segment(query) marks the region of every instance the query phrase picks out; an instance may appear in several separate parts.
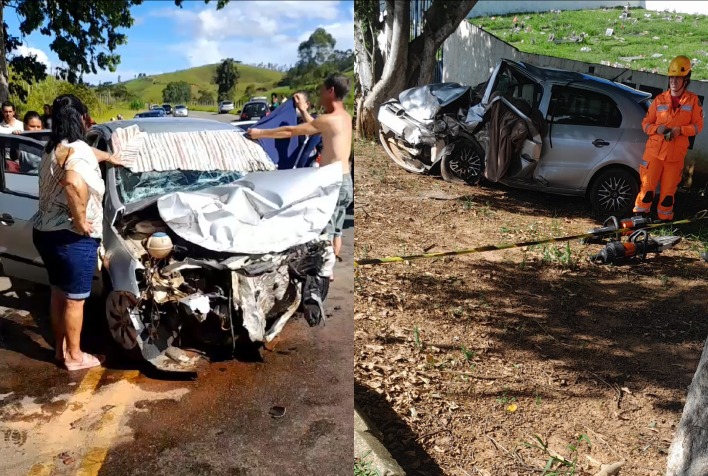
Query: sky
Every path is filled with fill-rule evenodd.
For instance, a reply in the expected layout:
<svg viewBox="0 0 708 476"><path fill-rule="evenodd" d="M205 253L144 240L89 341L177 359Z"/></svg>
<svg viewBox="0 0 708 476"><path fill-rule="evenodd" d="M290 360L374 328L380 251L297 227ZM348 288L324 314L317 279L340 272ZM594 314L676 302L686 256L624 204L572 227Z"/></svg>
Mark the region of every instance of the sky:
<svg viewBox="0 0 708 476"><path fill-rule="evenodd" d="M353 0L281 1L247 1L233 0L221 10L216 10L216 0L207 4L197 0L184 1L182 10L175 6L173 0L146 0L142 5L134 7L131 12L135 21L132 27L124 31L127 36L127 44L118 47L117 52L121 57L121 62L115 73L100 71L95 75L85 75L83 80L94 84L106 81L117 82L119 75L122 81L134 78L139 72L149 75L176 71L196 66L216 63L228 56L244 63L269 63L292 65L297 61L297 48L317 27L322 27L336 39L336 50L353 49ZM23 46L18 49L19 54L36 54L38 60L52 67L61 66L57 56L48 48L53 39L36 32L23 39ZM6 8L4 15L11 35L18 35L20 22L12 10Z"/></svg>

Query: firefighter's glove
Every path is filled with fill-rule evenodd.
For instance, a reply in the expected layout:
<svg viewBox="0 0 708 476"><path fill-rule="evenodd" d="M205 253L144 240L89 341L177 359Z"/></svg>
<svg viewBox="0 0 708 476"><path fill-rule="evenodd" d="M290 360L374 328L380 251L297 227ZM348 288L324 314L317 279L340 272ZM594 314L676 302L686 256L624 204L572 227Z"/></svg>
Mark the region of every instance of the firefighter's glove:
<svg viewBox="0 0 708 476"><path fill-rule="evenodd" d="M659 125L656 132L663 135L667 131L667 127L664 125Z"/></svg>

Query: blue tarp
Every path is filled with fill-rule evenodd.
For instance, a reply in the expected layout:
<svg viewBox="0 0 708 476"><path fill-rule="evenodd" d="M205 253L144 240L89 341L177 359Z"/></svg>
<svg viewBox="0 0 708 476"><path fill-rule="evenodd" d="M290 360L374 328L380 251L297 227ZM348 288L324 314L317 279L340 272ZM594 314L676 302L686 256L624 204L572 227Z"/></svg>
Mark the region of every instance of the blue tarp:
<svg viewBox="0 0 708 476"><path fill-rule="evenodd" d="M290 139L260 139L259 142L271 158L277 165L279 169L293 169L300 153L300 142L299 138L295 137ZM262 129L273 129L279 127L291 125L297 125L297 116L293 100L291 99L284 104L279 106L269 115L262 118L252 127Z"/></svg>
<svg viewBox="0 0 708 476"><path fill-rule="evenodd" d="M314 160L313 152L315 148L321 144L321 135L317 134L308 138L302 136L289 139L260 139L259 142L271 158L277 165L279 169L287 169L309 167ZM261 119L251 127L263 129L273 129L279 127L299 124L293 100L291 99L278 107L269 115Z"/></svg>

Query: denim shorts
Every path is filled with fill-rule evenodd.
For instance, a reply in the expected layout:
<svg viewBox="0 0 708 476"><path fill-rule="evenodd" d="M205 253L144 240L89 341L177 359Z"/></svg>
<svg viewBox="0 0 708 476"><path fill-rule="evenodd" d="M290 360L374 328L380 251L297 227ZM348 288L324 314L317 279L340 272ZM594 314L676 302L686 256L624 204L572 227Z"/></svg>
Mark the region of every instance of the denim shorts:
<svg viewBox="0 0 708 476"><path fill-rule="evenodd" d="M354 198L353 195L353 182L350 173L343 174L342 184L340 190L336 207L332 217L326 228L326 232L330 237L337 236L341 236L345 222L347 210Z"/></svg>
<svg viewBox="0 0 708 476"><path fill-rule="evenodd" d="M97 268L98 250L100 240L78 234L69 230L41 231L33 229L33 242L47 270L50 285L62 291L71 300L83 300L90 296L95 272Z"/></svg>

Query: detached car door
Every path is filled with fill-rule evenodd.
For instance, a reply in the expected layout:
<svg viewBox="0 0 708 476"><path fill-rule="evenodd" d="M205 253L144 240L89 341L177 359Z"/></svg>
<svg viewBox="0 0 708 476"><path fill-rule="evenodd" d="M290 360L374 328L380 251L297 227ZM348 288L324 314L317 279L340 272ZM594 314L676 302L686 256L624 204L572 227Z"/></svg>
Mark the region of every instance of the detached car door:
<svg viewBox="0 0 708 476"><path fill-rule="evenodd" d="M0 261L6 276L19 278L38 283L48 284L47 276L41 260L33 244L31 219L38 209L38 198L39 188L37 170L43 153L44 141L38 139L46 139L47 133L35 133L30 136L0 134L0 161L2 172L0 176Z"/></svg>
<svg viewBox="0 0 708 476"><path fill-rule="evenodd" d="M533 177L540 179L550 187L572 190L581 189L589 172L613 150L622 136L622 115L616 102L608 94L578 86L553 85L548 110L548 132L544 139L542 157Z"/></svg>

